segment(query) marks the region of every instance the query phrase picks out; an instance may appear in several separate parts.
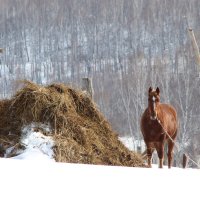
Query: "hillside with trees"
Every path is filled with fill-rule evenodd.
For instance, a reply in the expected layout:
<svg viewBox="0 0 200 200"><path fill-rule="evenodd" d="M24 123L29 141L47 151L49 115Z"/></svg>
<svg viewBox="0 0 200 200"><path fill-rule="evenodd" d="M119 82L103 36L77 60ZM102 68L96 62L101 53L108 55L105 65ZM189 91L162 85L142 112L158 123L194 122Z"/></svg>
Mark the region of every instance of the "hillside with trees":
<svg viewBox="0 0 200 200"><path fill-rule="evenodd" d="M198 66L195 61L195 54L188 33L188 27L193 29L198 43L200 46L200 0L194 0L100 0L61 0L57 1L51 0L0 0L0 48L3 48L3 53L0 53L0 98L10 97L16 90L16 80L27 79L40 84L48 84L52 82L58 82L65 83L80 87L82 77L90 77L93 81L95 101L113 127L121 136L132 137L136 140L142 138L140 131L140 119L142 112L147 107L147 93L150 86L159 87L161 91L161 101L172 104L177 109L180 124L178 140L179 152L186 151L198 161L200 152L198 139L200 135L200 110L199 103L200 93L199 89L200 79Z"/></svg>

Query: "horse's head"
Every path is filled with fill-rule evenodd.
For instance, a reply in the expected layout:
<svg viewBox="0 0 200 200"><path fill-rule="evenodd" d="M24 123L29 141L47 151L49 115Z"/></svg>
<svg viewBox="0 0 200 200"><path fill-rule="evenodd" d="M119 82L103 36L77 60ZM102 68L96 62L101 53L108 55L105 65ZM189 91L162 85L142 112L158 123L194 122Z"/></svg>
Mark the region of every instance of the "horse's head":
<svg viewBox="0 0 200 200"><path fill-rule="evenodd" d="M160 100L160 91L158 87L157 86L156 90L153 90L151 86L149 89L148 100L148 107L150 115L150 117L152 120L156 120L157 118L157 105L159 104Z"/></svg>

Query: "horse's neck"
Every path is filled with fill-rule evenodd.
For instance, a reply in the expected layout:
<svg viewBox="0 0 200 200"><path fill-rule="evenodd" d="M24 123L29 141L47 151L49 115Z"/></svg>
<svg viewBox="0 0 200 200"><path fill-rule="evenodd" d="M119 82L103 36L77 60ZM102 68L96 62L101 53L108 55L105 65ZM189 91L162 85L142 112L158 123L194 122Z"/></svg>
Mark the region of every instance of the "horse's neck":
<svg viewBox="0 0 200 200"><path fill-rule="evenodd" d="M157 115L157 119L161 121L162 122L163 117L163 113L162 104L159 103L156 108Z"/></svg>
<svg viewBox="0 0 200 200"><path fill-rule="evenodd" d="M162 104L160 103L158 103L155 108L156 110L157 116L158 118L162 118L163 112L162 108ZM150 117L151 113L150 115L151 112L149 110L152 108L150 107L152 106L148 105L148 111Z"/></svg>

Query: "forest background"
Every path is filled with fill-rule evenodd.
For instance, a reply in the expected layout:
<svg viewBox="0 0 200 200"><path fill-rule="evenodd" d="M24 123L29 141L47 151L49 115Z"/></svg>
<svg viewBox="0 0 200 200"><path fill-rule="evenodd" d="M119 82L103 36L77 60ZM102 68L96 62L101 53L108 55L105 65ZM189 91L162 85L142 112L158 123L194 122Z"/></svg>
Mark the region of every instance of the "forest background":
<svg viewBox="0 0 200 200"><path fill-rule="evenodd" d="M0 56L0 95L1 99L10 97L16 92L16 80L27 79L40 84L48 84L54 82L61 82L81 88L81 78L86 77L92 78L94 90L94 99L100 109L121 137L130 137L136 140L142 140L140 129L140 118L142 113L147 106L147 93L150 86L159 87L161 91L161 101L172 104L177 109L180 124L178 139L179 153L187 152L198 162L200 158L200 110L199 103L200 93L199 86L200 82L199 69L195 61L195 56L188 33L188 27L193 29L198 43L200 44L200 0L195 0L64 0L0 0L0 48L3 48L3 52Z"/></svg>

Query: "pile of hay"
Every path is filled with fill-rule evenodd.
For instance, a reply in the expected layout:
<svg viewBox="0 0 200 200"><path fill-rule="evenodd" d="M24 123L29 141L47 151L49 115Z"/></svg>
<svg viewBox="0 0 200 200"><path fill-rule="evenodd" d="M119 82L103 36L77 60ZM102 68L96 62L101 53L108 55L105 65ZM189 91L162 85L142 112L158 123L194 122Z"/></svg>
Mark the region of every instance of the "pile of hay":
<svg viewBox="0 0 200 200"><path fill-rule="evenodd" d="M50 124L52 128L52 136L55 142L55 147L54 149L56 161L63 162L77 163L100 164L107 165L130 166L145 167L143 160L137 154L130 151L118 140L117 134L113 132L109 124L88 96L82 92L71 88L63 84L54 84L44 87L31 82L25 81L23 87L9 100L2 101L0 107L0 143L7 147L10 145L16 145L19 141L22 127L33 122L46 124Z"/></svg>

